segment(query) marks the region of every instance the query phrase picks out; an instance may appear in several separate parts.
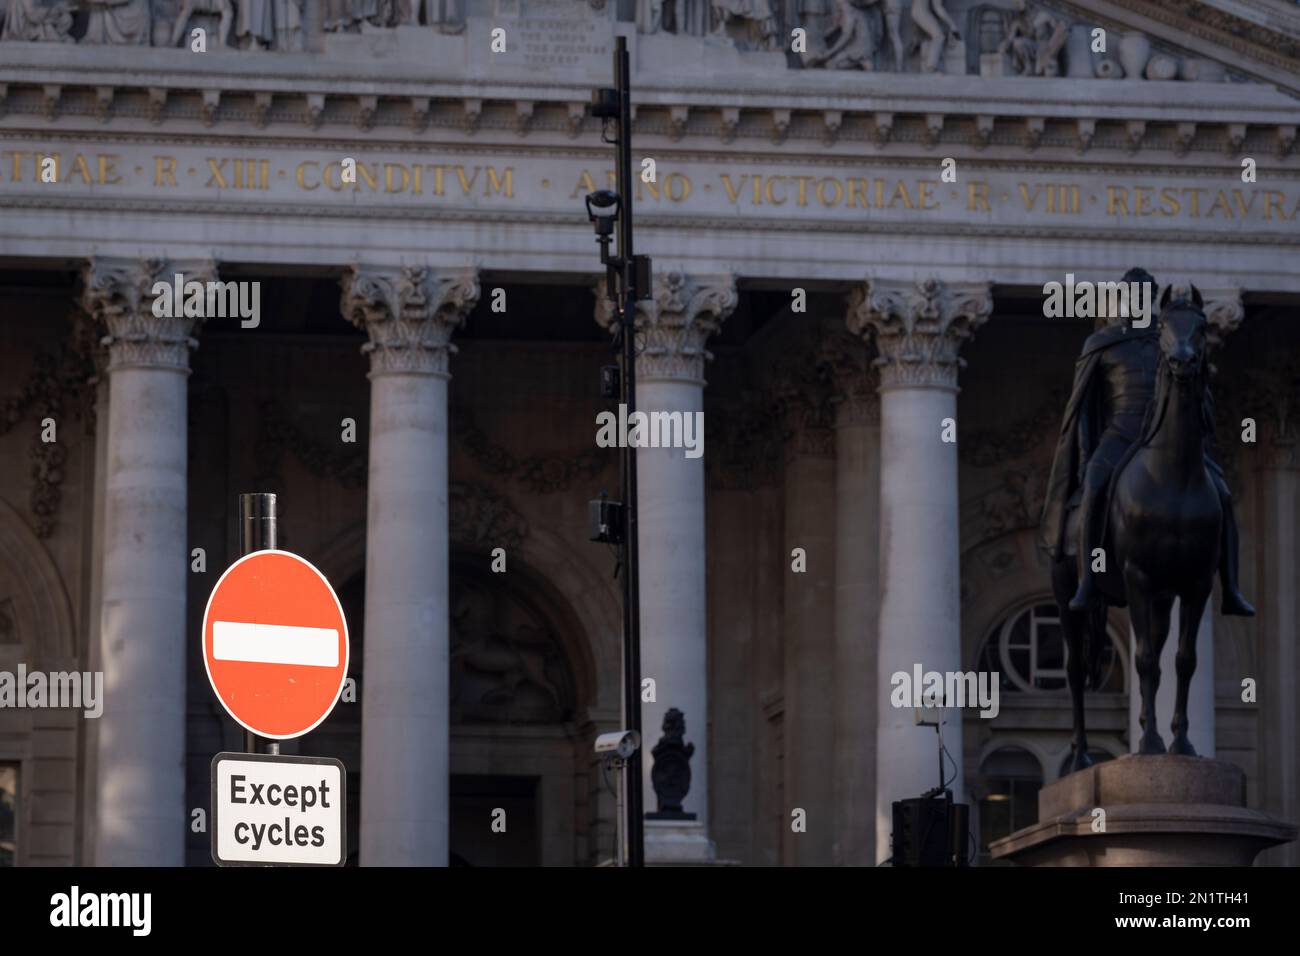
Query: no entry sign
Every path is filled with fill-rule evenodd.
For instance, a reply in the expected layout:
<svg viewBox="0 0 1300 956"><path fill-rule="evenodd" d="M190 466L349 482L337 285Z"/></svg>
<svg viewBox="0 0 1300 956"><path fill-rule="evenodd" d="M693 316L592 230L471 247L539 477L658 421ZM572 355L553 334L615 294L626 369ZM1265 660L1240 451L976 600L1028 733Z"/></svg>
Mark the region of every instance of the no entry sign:
<svg viewBox="0 0 1300 956"><path fill-rule="evenodd" d="M244 728L268 739L290 739L311 731L331 712L339 697L347 674L349 647L346 623L339 601L328 581L313 565L295 554L275 549L249 553L230 566L218 581L208 601L203 624L204 662L213 690L229 714Z"/></svg>

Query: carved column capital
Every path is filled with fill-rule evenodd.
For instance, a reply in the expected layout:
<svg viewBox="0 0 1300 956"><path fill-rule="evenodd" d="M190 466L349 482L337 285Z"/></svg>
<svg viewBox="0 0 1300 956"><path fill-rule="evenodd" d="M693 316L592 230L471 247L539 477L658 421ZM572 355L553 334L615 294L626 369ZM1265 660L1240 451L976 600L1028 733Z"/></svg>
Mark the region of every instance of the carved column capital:
<svg viewBox="0 0 1300 956"><path fill-rule="evenodd" d="M773 413L773 397L762 389L746 389L737 395L715 395L709 397L708 419L712 424L710 434L711 450L706 457L706 470L710 481L714 486L737 490L753 490L759 487L779 485L783 450L782 423Z"/></svg>
<svg viewBox="0 0 1300 956"><path fill-rule="evenodd" d="M770 391L773 415L780 422L786 461L799 457L834 457L835 442L834 431L835 415L829 366L823 361L821 343L817 342L809 349L779 363L772 373Z"/></svg>
<svg viewBox="0 0 1300 956"><path fill-rule="evenodd" d="M956 390L958 371L964 364L958 353L962 343L989 318L992 308L991 288L988 282L945 283L932 278L918 281L872 280L852 290L847 320L850 331L858 336L873 335L879 354L874 363L880 368L881 389L927 387Z"/></svg>
<svg viewBox="0 0 1300 956"><path fill-rule="evenodd" d="M834 424L836 428L857 425L878 425L880 421L880 403L879 396L880 374L872 353L858 336L844 333L828 336L822 341L819 352L819 360L828 371L832 388L831 402L834 410Z"/></svg>
<svg viewBox="0 0 1300 956"><path fill-rule="evenodd" d="M1244 317L1244 310L1241 288L1203 290L1204 309L1207 319L1207 348L1212 351L1221 348L1228 336L1239 327Z"/></svg>
<svg viewBox="0 0 1300 956"><path fill-rule="evenodd" d="M1207 320L1206 338L1208 351L1215 351L1221 348L1228 336L1238 328L1245 316L1241 289L1234 287L1221 288L1199 289L1204 305L1204 310ZM1180 297L1191 298L1192 285L1184 281L1176 281L1157 291L1156 302L1160 303L1166 291L1174 298Z"/></svg>
<svg viewBox="0 0 1300 956"><path fill-rule="evenodd" d="M473 267L457 270L439 270L423 266L375 267L353 264L342 277L341 311L347 320L367 332L370 340L362 349L370 356L371 376L383 374L425 374L449 377L449 358L457 351L450 338L476 304L479 296L478 270Z"/></svg>
<svg viewBox="0 0 1300 956"><path fill-rule="evenodd" d="M183 301L166 300L170 308L154 308L159 297L153 291L159 282L172 287L178 273L184 283L196 281L205 283L216 279L216 264L211 260L128 259L93 257L83 266L80 304L104 333L99 344L107 351L109 372L126 367L158 368L189 373L189 351L198 346L193 334L205 316L184 314Z"/></svg>
<svg viewBox="0 0 1300 956"><path fill-rule="evenodd" d="M704 363L713 356L705 348L706 341L735 309L738 299L734 276L729 274L699 275L671 271L655 273L653 298L638 303L636 322L637 340L637 375L639 381L676 380L704 384ZM605 295L605 283L603 279L594 286L597 302L596 319L603 327L613 330L617 315L614 303Z"/></svg>

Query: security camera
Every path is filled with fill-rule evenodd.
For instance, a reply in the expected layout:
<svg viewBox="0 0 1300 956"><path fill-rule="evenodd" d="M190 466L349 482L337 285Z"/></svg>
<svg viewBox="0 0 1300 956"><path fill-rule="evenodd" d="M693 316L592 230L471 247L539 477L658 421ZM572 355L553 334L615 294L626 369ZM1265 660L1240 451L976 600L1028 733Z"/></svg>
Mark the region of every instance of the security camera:
<svg viewBox="0 0 1300 956"><path fill-rule="evenodd" d="M609 190L599 190L587 195L585 202L589 217L593 224L598 237L608 237L613 234L614 224L619 214L621 203L620 197L615 193Z"/></svg>
<svg viewBox="0 0 1300 956"><path fill-rule="evenodd" d="M639 733L630 730L612 732L599 735L596 739L594 748L596 753L606 757L627 760L639 750L641 741Z"/></svg>

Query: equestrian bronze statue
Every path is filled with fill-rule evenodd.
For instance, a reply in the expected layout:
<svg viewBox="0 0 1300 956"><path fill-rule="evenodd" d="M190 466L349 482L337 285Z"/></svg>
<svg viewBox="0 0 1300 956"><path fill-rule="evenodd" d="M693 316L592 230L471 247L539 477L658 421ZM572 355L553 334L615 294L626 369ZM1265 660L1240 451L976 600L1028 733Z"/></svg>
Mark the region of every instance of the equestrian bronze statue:
<svg viewBox="0 0 1300 956"><path fill-rule="evenodd" d="M1161 651L1168 633L1174 599L1181 601L1176 661L1177 691L1169 753L1196 755L1187 735L1187 694L1196 665L1196 635L1216 570L1222 587L1222 614L1251 616L1256 612L1237 589L1238 538L1231 498L1214 454L1213 411L1205 353L1207 322L1200 293L1193 286L1189 296L1163 293L1158 322L1147 328L1135 327L1127 317L1112 317L1086 341L1078 361L1050 475L1042 523L1043 543L1052 557L1052 585L1068 650L1067 674L1072 697L1074 730L1072 772L1090 766L1084 722L1084 685L1098 686L1106 641L1107 606L1128 607L1136 639L1136 663L1141 695L1141 754L1165 754L1166 747L1154 723ZM1149 273L1132 269L1123 281L1153 283Z"/></svg>

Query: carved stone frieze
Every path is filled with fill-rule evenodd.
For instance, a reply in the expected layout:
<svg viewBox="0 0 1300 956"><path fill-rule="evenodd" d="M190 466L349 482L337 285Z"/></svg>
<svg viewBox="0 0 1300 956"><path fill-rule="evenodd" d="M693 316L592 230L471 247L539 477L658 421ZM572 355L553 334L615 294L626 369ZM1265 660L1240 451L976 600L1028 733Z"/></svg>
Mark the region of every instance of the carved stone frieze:
<svg viewBox="0 0 1300 956"><path fill-rule="evenodd" d="M363 488L367 478L367 458L364 443L346 444L317 438L301 423L293 419L278 401L268 400L258 404L257 429L254 449L259 481L284 481L280 468L283 453L291 454L314 478L334 480L343 488Z"/></svg>
<svg viewBox="0 0 1300 956"><path fill-rule="evenodd" d="M29 451L32 485L29 502L34 529L38 537L47 538L56 531L62 498L61 487L66 477L66 439L58 440L72 420L84 423L86 434L94 434L94 405L91 385L96 374L97 351L91 320L78 310L72 315L72 332L55 354L35 352L29 377L19 391L0 402L0 437L30 419L33 428ZM46 441L44 421L53 421L55 441Z"/></svg>
<svg viewBox="0 0 1300 956"><path fill-rule="evenodd" d="M503 723L522 724L555 723L574 719L578 707L577 686L564 644L548 619L524 599L496 581L462 574L452 576L450 603L450 718L453 723Z"/></svg>
<svg viewBox="0 0 1300 956"><path fill-rule="evenodd" d="M531 492L541 494L570 490L575 480L589 481L603 472L616 459L608 450L592 447L569 453L520 455L493 441L476 423L469 408L452 408L450 417L457 447L464 450L489 474L510 478L526 486Z"/></svg>
<svg viewBox="0 0 1300 956"><path fill-rule="evenodd" d="M505 498L483 485L469 482L452 482L449 486L449 504L450 540L456 544L482 551L497 547L504 547L508 550L517 549L529 533L528 523Z"/></svg>
<svg viewBox="0 0 1300 956"><path fill-rule="evenodd" d="M1068 388L1058 387L1052 390L1044 401L1027 416L1014 419L1005 426L961 433L958 448L959 459L962 463L981 468L1003 466L1022 459L1042 446L1050 448L1057 432L1068 397Z"/></svg>

